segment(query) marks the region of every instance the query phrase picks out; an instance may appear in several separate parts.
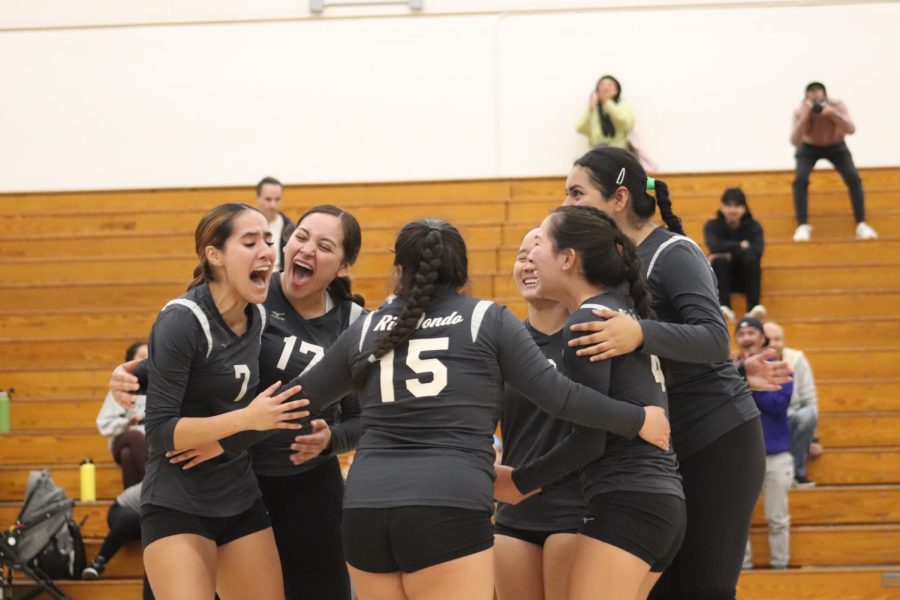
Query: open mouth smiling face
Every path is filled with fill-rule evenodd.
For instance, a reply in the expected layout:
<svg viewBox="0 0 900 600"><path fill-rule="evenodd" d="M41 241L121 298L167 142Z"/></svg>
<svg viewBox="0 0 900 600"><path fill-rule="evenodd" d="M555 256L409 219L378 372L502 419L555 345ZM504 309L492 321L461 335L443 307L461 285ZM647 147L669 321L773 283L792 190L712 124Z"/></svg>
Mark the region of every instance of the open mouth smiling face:
<svg viewBox="0 0 900 600"><path fill-rule="evenodd" d="M528 257L534 247L535 241L535 236L540 229L535 228L527 233L523 238L517 254L513 269L513 277L520 295L524 300L529 301L537 298L538 277L533 263L530 262Z"/></svg>
<svg viewBox="0 0 900 600"><path fill-rule="evenodd" d="M283 280L286 295L297 298L322 293L336 277L347 275L350 266L344 261L344 233L340 219L333 215L322 213L311 213L304 217L295 230L285 249L285 276Z"/></svg>
<svg viewBox="0 0 900 600"><path fill-rule="evenodd" d="M255 210L247 210L235 219L232 237L233 242L228 245L223 264L226 278L234 288L236 293L245 301L251 303L261 303L265 300L274 265L275 254L272 245L272 237L264 217Z"/></svg>

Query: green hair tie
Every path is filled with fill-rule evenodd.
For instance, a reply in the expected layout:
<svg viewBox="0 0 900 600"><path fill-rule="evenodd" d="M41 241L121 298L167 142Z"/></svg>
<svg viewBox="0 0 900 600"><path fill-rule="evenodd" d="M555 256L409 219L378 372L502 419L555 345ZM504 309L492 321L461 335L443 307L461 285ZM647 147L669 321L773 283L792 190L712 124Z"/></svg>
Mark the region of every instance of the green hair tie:
<svg viewBox="0 0 900 600"><path fill-rule="evenodd" d="M647 191L654 191L655 189L655 184L656 180L655 179L651 177L647 177L646 187Z"/></svg>

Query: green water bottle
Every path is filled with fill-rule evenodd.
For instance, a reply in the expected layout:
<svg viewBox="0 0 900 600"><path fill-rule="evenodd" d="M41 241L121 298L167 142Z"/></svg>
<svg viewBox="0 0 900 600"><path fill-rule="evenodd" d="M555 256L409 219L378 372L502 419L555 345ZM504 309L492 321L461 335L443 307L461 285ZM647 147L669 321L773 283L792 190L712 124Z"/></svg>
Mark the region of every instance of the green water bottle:
<svg viewBox="0 0 900 600"><path fill-rule="evenodd" d="M9 433L10 429L10 400L8 392L4 390L0 390L0 434Z"/></svg>

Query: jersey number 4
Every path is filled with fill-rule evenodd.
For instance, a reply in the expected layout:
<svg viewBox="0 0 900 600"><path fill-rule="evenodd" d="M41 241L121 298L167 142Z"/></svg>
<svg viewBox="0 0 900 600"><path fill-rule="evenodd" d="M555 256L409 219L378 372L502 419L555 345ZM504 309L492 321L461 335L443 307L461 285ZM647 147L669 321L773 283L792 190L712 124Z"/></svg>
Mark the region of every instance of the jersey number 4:
<svg viewBox="0 0 900 600"><path fill-rule="evenodd" d="M415 377L405 381L406 388L415 397L437 396L447 385L447 367L436 358L421 359L422 352L449 350L449 337L429 339L414 339L409 341L406 360L406 365L415 373L420 375L431 374L431 381L424 383ZM380 357L380 389L382 402L395 402L394 373L394 350Z"/></svg>
<svg viewBox="0 0 900 600"><path fill-rule="evenodd" d="M659 358L655 355L650 355L651 363L651 370L655 381L661 385L663 392L666 392L665 378L664 375Z"/></svg>

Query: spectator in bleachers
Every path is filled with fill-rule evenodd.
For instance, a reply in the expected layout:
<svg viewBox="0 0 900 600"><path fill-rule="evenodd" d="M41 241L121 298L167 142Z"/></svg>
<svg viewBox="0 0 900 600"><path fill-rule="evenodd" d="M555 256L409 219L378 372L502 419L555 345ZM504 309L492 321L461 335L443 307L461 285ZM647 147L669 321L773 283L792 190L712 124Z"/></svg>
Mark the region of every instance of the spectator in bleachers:
<svg viewBox="0 0 900 600"><path fill-rule="evenodd" d="M764 239L763 228L750 212L744 192L739 188L728 188L722 194L720 207L715 218L707 221L704 227L704 240L710 252L709 259L717 279L720 306L728 321L734 321L735 316L731 306L731 292L745 292L750 315L758 319L765 318L766 308L760 304L761 284L761 268L760 264L764 249Z"/></svg>
<svg viewBox="0 0 900 600"><path fill-rule="evenodd" d="M794 113L790 141L795 146L796 170L793 186L793 198L796 218L798 225L793 236L794 241L803 242L810 240L812 228L808 223L808 193L809 177L817 161L823 158L828 160L839 172L849 191L856 224L856 238L864 240L877 238L877 232L865 222L864 194L861 180L854 164L852 156L844 140L845 136L855 133L855 126L844 103L828 97L825 86L819 82L813 82L807 85L804 99Z"/></svg>
<svg viewBox="0 0 900 600"><path fill-rule="evenodd" d="M793 369L793 391L788 413L791 441L791 453L794 459L795 478L794 483L796 487L812 487L816 483L806 478L806 465L809 458L821 455L821 446L814 440L818 418L818 409L816 388L812 369L803 352L796 349L785 347L783 327L774 322L766 322L764 326L764 331L769 340L769 346L776 350L778 359L786 361Z"/></svg>
<svg viewBox="0 0 900 600"><path fill-rule="evenodd" d="M107 564L124 544L141 540L140 507L141 482L129 487L119 494L108 510L107 516L108 532L97 555L82 572L82 580L98 580L104 572ZM153 600L153 595L146 577L144 577L143 590L143 600Z"/></svg>
<svg viewBox="0 0 900 600"><path fill-rule="evenodd" d="M147 453L144 426L146 399L145 395L135 395L127 407L120 406L109 392L95 421L101 435L108 437L110 450L115 461L121 468L124 488L130 487L143 481ZM148 355L147 344L144 340L131 343L126 352L126 361L146 359Z"/></svg>
<svg viewBox="0 0 900 600"><path fill-rule="evenodd" d="M763 490L764 513L768 526L770 557L770 566L775 569L787 568L789 560L790 517L788 510L788 494L794 479L793 457L790 452L790 434L787 413L793 390L793 381L782 385L779 391L751 391L760 412L766 451L766 469ZM735 331L735 339L739 349L739 361L745 360L763 351L769 342L761 322L753 317L746 316L740 320ZM748 538L744 562L744 568L752 568L752 549Z"/></svg>
<svg viewBox="0 0 900 600"><path fill-rule="evenodd" d="M627 101L621 100L621 86L616 78L610 75L604 75L597 83L595 89L591 92L586 110L576 125L576 130L587 136L590 147L605 145L628 149L628 135L634 127L634 119L631 108Z"/></svg>
<svg viewBox="0 0 900 600"><path fill-rule="evenodd" d="M293 223L287 216L280 212L280 206L283 193L283 186L279 180L267 176L260 180L256 186L256 200L258 208L262 212L269 224L269 229L272 234L276 249L276 261L273 272L280 272L283 266L284 254L284 248L294 227Z"/></svg>

